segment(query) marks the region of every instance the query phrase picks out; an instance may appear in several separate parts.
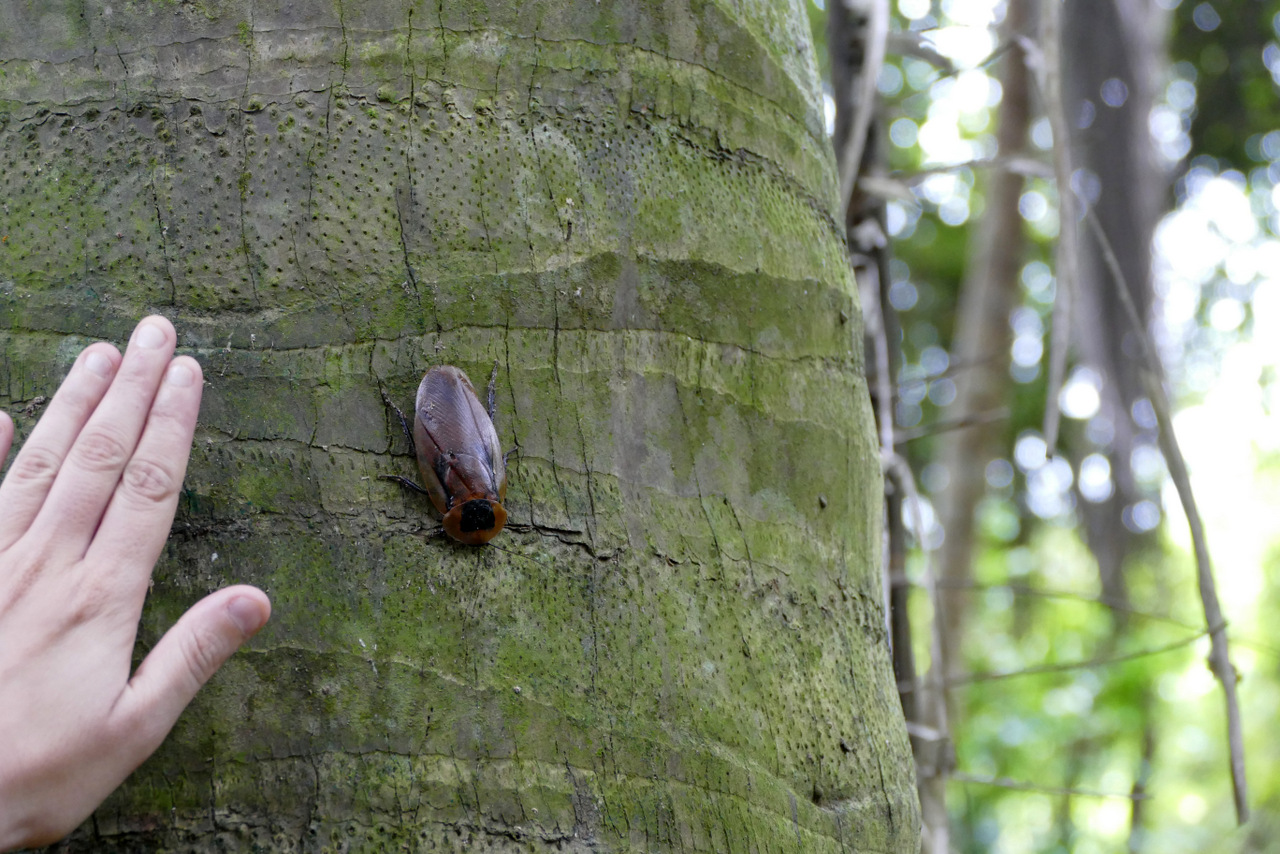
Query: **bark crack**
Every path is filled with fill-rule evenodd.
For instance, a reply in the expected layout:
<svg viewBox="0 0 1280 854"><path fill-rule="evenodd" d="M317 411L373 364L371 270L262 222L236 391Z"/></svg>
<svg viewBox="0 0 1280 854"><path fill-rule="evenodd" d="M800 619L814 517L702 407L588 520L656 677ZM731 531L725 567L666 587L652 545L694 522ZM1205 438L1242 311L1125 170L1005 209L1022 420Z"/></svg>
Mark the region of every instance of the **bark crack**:
<svg viewBox="0 0 1280 854"><path fill-rule="evenodd" d="M510 335L510 315L505 320L503 331L503 343L504 351L503 360L507 376L507 384L511 391L511 419L512 446L510 450L516 453L517 460L522 458L519 425L518 399L514 392L514 385L511 368ZM530 502L528 508L530 525L536 525L533 502Z"/></svg>
<svg viewBox="0 0 1280 854"><path fill-rule="evenodd" d="M396 208L402 257L407 277L405 284L411 287L413 295L417 302L420 314L422 309L421 295L416 275L413 268L407 240L405 212L401 203L400 193L396 193ZM408 195L408 203L412 208L414 195L412 174L410 172ZM442 329L438 314L435 309L433 300L433 310L437 334ZM409 152L405 151L406 167L411 162Z"/></svg>
<svg viewBox="0 0 1280 854"><path fill-rule="evenodd" d="M290 228L291 239L294 259L294 262L302 281L302 290L309 290L311 283L308 274L307 267L302 260L298 242L297 226L295 222ZM309 211L310 205L310 198L308 198L306 206ZM310 175L308 178L308 193L310 193Z"/></svg>
<svg viewBox="0 0 1280 854"><path fill-rule="evenodd" d="M559 315L558 294L553 287L553 301L554 321L552 341L552 368L557 390L562 400L564 395L559 363L559 336L560 330ZM572 518L567 490L560 478L558 465L555 452L555 431L551 430L549 436L550 458L553 479L559 491L564 506L565 518Z"/></svg>
<svg viewBox="0 0 1280 854"><path fill-rule="evenodd" d="M341 0L337 0L337 4L342 47L342 54L339 64L341 72L339 84L345 86L346 73L350 63L349 58L350 45L347 27L345 17L345 3Z"/></svg>
<svg viewBox="0 0 1280 854"><path fill-rule="evenodd" d="M591 542L593 549L596 545L597 515L597 509L594 497L595 474L590 463L588 445L581 415L581 409L575 405L574 409L579 438L586 484L586 491L588 503L587 535Z"/></svg>
<svg viewBox="0 0 1280 854"><path fill-rule="evenodd" d="M315 813L320 800L320 772L316 754L310 754L307 756L313 775L313 783L312 790L306 804L306 818L300 829L299 848L300 852L306 850L306 840L308 831L315 819Z"/></svg>
<svg viewBox="0 0 1280 854"><path fill-rule="evenodd" d="M444 10L445 0L438 0L437 7L437 20L439 24L438 28L441 46L441 50L444 55L446 65L448 60L448 46L447 35L449 31L444 24Z"/></svg>
<svg viewBox="0 0 1280 854"><path fill-rule="evenodd" d="M754 569L754 562L752 557L750 545L743 525L735 507L727 497L725 503L737 527L738 531L743 543L750 584L753 591L756 589L756 581Z"/></svg>
<svg viewBox="0 0 1280 854"><path fill-rule="evenodd" d="M118 44L113 41L113 47L115 47L116 57L120 63L124 73L121 83L121 87L123 94L124 108L128 110L130 101L129 78L130 74L129 67Z"/></svg>
<svg viewBox="0 0 1280 854"><path fill-rule="evenodd" d="M161 255L164 261L165 273L170 287L169 306L176 305L176 281L173 273L167 234L168 226L164 223L160 205L159 194L155 179L155 169L152 168L150 178L150 188L158 233L160 240Z"/></svg>
<svg viewBox="0 0 1280 854"><path fill-rule="evenodd" d="M702 510L717 556L722 563L727 560L718 538L715 524L706 506L706 501L702 488L698 471L697 454L692 452L693 444L691 430L687 412L677 384L676 399L679 408L685 435L687 440L685 444L691 449L691 468L696 492L698 497L699 505Z"/></svg>
<svg viewBox="0 0 1280 854"><path fill-rule="evenodd" d="M488 226L484 208L484 195L482 192L477 204L477 210L485 236L486 252L492 263L493 273L496 275L500 273L498 259L494 253L490 230Z"/></svg>
<svg viewBox="0 0 1280 854"><path fill-rule="evenodd" d="M254 7L250 3L248 24L242 35L242 42L246 56L246 70L241 102L241 168L240 177L238 182L239 224L242 254L254 304L260 305L257 287L258 286L249 236L249 217L246 210L246 204L251 176L249 169L249 130L251 122L250 117L253 105L250 100L250 87L254 66Z"/></svg>
<svg viewBox="0 0 1280 854"><path fill-rule="evenodd" d="M542 179L551 208L555 213L556 219L561 229L566 232L566 242L568 239L568 227L561 215L560 208L556 203L555 192L545 166L537 136L535 123L530 120L529 136L539 175ZM536 81L540 68L541 43L536 29L533 35L534 50L533 63L530 75L526 106L526 113L532 117L538 112L535 108L535 95Z"/></svg>
<svg viewBox="0 0 1280 854"><path fill-rule="evenodd" d="M409 8L407 15L407 34L404 58L409 88L409 108L406 126L406 142L403 152L407 183L407 216L399 192L395 193L396 209L402 255L407 277L407 282L417 303L420 317L422 312L422 300L418 280L412 264L406 225L413 221L413 211L415 207L416 189L412 165L416 151L416 136L413 130L417 116L415 111L416 99L416 76L413 65L413 9ZM437 334L443 330L439 319L437 301L433 300L433 318Z"/></svg>

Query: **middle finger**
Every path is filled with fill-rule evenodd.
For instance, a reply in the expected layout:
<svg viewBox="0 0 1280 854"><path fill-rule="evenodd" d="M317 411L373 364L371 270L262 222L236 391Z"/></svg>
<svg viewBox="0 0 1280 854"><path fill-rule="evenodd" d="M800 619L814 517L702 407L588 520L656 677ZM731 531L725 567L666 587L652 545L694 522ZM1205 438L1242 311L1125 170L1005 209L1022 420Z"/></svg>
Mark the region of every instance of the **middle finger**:
<svg viewBox="0 0 1280 854"><path fill-rule="evenodd" d="M103 513L136 446L162 376L172 357L176 337L171 324L162 317L148 317L136 327L116 376L106 394L77 437L39 513L31 526L30 535L38 539L48 538L52 550L78 559L83 554L95 532Z"/></svg>

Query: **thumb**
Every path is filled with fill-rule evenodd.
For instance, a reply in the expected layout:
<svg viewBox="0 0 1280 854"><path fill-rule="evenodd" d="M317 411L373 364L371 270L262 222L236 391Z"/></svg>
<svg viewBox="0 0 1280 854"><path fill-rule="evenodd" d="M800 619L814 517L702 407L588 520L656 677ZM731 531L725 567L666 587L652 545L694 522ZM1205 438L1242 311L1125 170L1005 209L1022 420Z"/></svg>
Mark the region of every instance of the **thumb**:
<svg viewBox="0 0 1280 854"><path fill-rule="evenodd" d="M239 585L216 591L195 604L164 635L137 669L117 706L117 714L136 740L136 747L143 751L138 763L156 749L198 691L240 646L262 628L270 617L271 605L265 593L252 586Z"/></svg>

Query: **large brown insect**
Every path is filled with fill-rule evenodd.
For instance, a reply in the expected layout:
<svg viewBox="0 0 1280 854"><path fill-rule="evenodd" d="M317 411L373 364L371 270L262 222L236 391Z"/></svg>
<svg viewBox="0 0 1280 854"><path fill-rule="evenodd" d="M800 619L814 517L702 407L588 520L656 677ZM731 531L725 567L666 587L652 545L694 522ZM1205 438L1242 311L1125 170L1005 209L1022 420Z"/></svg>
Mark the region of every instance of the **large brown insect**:
<svg viewBox="0 0 1280 854"><path fill-rule="evenodd" d="M423 377L417 392L412 431L401 411L383 393L387 404L396 411L416 456L426 488L398 475L380 475L428 496L443 518L443 528L454 539L465 544L478 545L486 543L500 532L506 523L508 513L502 505L506 488L505 464L494 425L496 364L488 386L488 411L482 406L472 385L465 373L456 367L446 365L430 369Z"/></svg>

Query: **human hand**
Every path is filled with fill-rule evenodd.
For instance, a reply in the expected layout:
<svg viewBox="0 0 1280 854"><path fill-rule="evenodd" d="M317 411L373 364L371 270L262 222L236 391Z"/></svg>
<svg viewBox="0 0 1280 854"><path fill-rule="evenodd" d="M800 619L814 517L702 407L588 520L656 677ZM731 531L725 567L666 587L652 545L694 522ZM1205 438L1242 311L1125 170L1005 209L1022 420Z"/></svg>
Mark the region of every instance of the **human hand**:
<svg viewBox="0 0 1280 854"><path fill-rule="evenodd" d="M242 643L259 630L270 616L270 601L257 587L236 586L217 591L194 605L162 638L131 677L131 655L151 572L169 533L190 451L202 389L201 366L188 356L173 357L176 335L167 319L152 316L138 324L123 358L111 344L95 343L82 352L0 485L0 850L52 843L73 829L159 745L198 690ZM15 430L10 418L0 411L0 463L7 457Z"/></svg>

